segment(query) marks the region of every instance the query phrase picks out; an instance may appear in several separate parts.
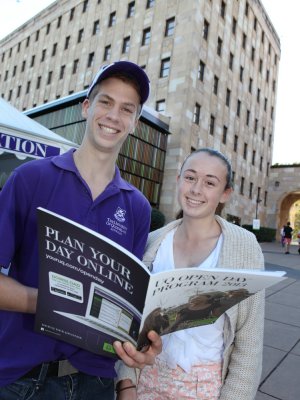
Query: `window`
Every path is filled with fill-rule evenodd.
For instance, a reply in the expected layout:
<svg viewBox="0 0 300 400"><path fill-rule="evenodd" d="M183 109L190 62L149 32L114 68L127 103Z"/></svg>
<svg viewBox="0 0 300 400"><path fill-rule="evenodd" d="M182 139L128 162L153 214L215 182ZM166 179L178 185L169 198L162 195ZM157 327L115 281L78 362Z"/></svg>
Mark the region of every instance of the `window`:
<svg viewBox="0 0 300 400"><path fill-rule="evenodd" d="M230 105L231 91L230 89L227 89L226 94L226 106L228 106L229 108Z"/></svg>
<svg viewBox="0 0 300 400"><path fill-rule="evenodd" d="M155 0L147 0L146 8L149 9L147 8L152 8L154 6L155 2Z"/></svg>
<svg viewBox="0 0 300 400"><path fill-rule="evenodd" d="M62 65L60 68L60 72L59 79L63 79L65 70L65 65Z"/></svg>
<svg viewBox="0 0 300 400"><path fill-rule="evenodd" d="M241 106L241 102L239 99L237 102L237 116L240 117Z"/></svg>
<svg viewBox="0 0 300 400"><path fill-rule="evenodd" d="M172 36L174 34L175 26L175 17L173 17L171 18L166 21L165 34L166 37Z"/></svg>
<svg viewBox="0 0 300 400"><path fill-rule="evenodd" d="M269 99L265 98L264 103L264 111L267 111L267 106L268 100Z"/></svg>
<svg viewBox="0 0 300 400"><path fill-rule="evenodd" d="M252 86L253 80L251 77L249 80L249 85L248 89L249 93L252 93Z"/></svg>
<svg viewBox="0 0 300 400"><path fill-rule="evenodd" d="M48 73L47 84L50 84L52 80L52 71L49 71Z"/></svg>
<svg viewBox="0 0 300 400"><path fill-rule="evenodd" d="M134 16L135 8L135 1L133 1L128 4L127 14L127 18L129 18L133 16Z"/></svg>
<svg viewBox="0 0 300 400"><path fill-rule="evenodd" d="M84 32L84 29L83 28L79 30L78 35L77 43L80 43L82 41Z"/></svg>
<svg viewBox="0 0 300 400"><path fill-rule="evenodd" d="M261 155L260 160L259 170L262 171L263 162L263 158Z"/></svg>
<svg viewBox="0 0 300 400"><path fill-rule="evenodd" d="M26 64L26 60L23 60L21 70L21 72L24 72Z"/></svg>
<svg viewBox="0 0 300 400"><path fill-rule="evenodd" d="M269 137L268 146L270 147L272 143L272 134L270 134Z"/></svg>
<svg viewBox="0 0 300 400"><path fill-rule="evenodd" d="M258 125L258 120L256 117L255 122L254 132L257 133Z"/></svg>
<svg viewBox="0 0 300 400"><path fill-rule="evenodd" d="M64 48L65 50L68 49L70 42L70 36L67 36L65 40L65 47Z"/></svg>
<svg viewBox="0 0 300 400"><path fill-rule="evenodd" d="M262 31L261 40L262 43L264 43L265 33L266 32Z"/></svg>
<svg viewBox="0 0 300 400"><path fill-rule="evenodd" d="M256 48L252 47L251 56L251 60L254 61L255 57L255 49Z"/></svg>
<svg viewBox="0 0 300 400"><path fill-rule="evenodd" d="M210 135L214 135L215 118L212 114L210 118L209 133Z"/></svg>
<svg viewBox="0 0 300 400"><path fill-rule="evenodd" d="M259 71L261 74L263 67L263 61L264 60L260 59L259 66Z"/></svg>
<svg viewBox="0 0 300 400"><path fill-rule="evenodd" d="M266 175L269 176L270 163L268 161L266 169Z"/></svg>
<svg viewBox="0 0 300 400"><path fill-rule="evenodd" d="M250 118L250 110L247 110L246 123L247 126L249 126Z"/></svg>
<svg viewBox="0 0 300 400"><path fill-rule="evenodd" d="M207 20L205 18L204 22L202 35L203 37L203 39L208 40L209 26L209 24Z"/></svg>
<svg viewBox="0 0 300 400"><path fill-rule="evenodd" d="M223 131L222 140L223 144L226 144L227 140L227 134L228 130L227 126L224 125L223 127Z"/></svg>
<svg viewBox="0 0 300 400"><path fill-rule="evenodd" d="M57 28L60 28L61 24L62 16L59 16L57 22Z"/></svg>
<svg viewBox="0 0 300 400"><path fill-rule="evenodd" d="M221 3L220 14L222 18L225 18L226 6L226 5L225 1L221 1Z"/></svg>
<svg viewBox="0 0 300 400"><path fill-rule="evenodd" d="M55 56L57 48L57 43L54 43L53 45L52 52L52 56Z"/></svg>
<svg viewBox="0 0 300 400"><path fill-rule="evenodd" d="M257 101L259 104L260 100L260 90L258 87L257 94Z"/></svg>
<svg viewBox="0 0 300 400"><path fill-rule="evenodd" d="M39 32L41 31L37 30L36 33L35 37L35 41L38 41L39 37Z"/></svg>
<svg viewBox="0 0 300 400"><path fill-rule="evenodd" d="M166 104L165 103L165 99L163 99L156 102L156 108L155 108L157 112L164 113L165 111Z"/></svg>
<svg viewBox="0 0 300 400"><path fill-rule="evenodd" d="M195 103L194 110L193 119L193 123L197 124L198 126L200 123L200 116L201 106L197 103Z"/></svg>
<svg viewBox="0 0 300 400"><path fill-rule="evenodd" d="M36 81L36 88L39 89L41 85L41 83L42 77L40 76L39 75Z"/></svg>
<svg viewBox="0 0 300 400"><path fill-rule="evenodd" d="M13 69L12 77L13 75L13 78L16 74L17 68L16 64Z"/></svg>
<svg viewBox="0 0 300 400"><path fill-rule="evenodd" d="M245 16L248 16L249 9L249 5L248 2L246 2L245 7Z"/></svg>
<svg viewBox="0 0 300 400"><path fill-rule="evenodd" d="M170 58L166 58L161 61L160 76L160 78L164 77L168 77L169 76L170 68Z"/></svg>
<svg viewBox="0 0 300 400"><path fill-rule="evenodd" d="M247 153L248 147L247 143L244 143L244 146L243 157L246 161L247 157Z"/></svg>
<svg viewBox="0 0 300 400"><path fill-rule="evenodd" d="M254 21L253 27L256 32L257 26L257 19L255 16Z"/></svg>
<svg viewBox="0 0 300 400"><path fill-rule="evenodd" d="M17 98L20 97L21 93L21 85L19 85L17 91L17 97L16 95Z"/></svg>
<svg viewBox="0 0 300 400"><path fill-rule="evenodd" d="M243 77L244 69L241 65L240 70L240 74L239 79L240 77L240 82L243 82Z"/></svg>
<svg viewBox="0 0 300 400"><path fill-rule="evenodd" d="M69 19L70 21L73 20L75 11L75 7L74 7L70 10L70 14Z"/></svg>
<svg viewBox="0 0 300 400"><path fill-rule="evenodd" d="M276 89L276 82L277 81L273 80L272 89L274 93Z"/></svg>
<svg viewBox="0 0 300 400"><path fill-rule="evenodd" d="M46 53L46 49L43 49L42 52L41 61L42 63L45 59Z"/></svg>
<svg viewBox="0 0 300 400"><path fill-rule="evenodd" d="M77 59L75 60L74 60L73 64L73 68L72 72L74 75L77 71L79 60Z"/></svg>
<svg viewBox="0 0 300 400"><path fill-rule="evenodd" d="M148 45L150 44L151 34L151 28L147 28L143 30L142 42L142 46Z"/></svg>
<svg viewBox="0 0 300 400"><path fill-rule="evenodd" d="M229 66L230 70L233 70L233 63L234 57L233 53L230 53L229 58Z"/></svg>
<svg viewBox="0 0 300 400"><path fill-rule="evenodd" d="M262 130L262 141L266 140L265 139L265 127L263 127Z"/></svg>
<svg viewBox="0 0 300 400"><path fill-rule="evenodd" d="M32 55L31 60L30 67L33 67L35 62L35 55Z"/></svg>
<svg viewBox="0 0 300 400"><path fill-rule="evenodd" d="M104 50L103 62L104 61L106 61L110 59L111 55L111 45L107 45Z"/></svg>
<svg viewBox="0 0 300 400"><path fill-rule="evenodd" d="M50 28L51 24L49 23L48 22L46 29L46 34L47 36L50 32Z"/></svg>
<svg viewBox="0 0 300 400"><path fill-rule="evenodd" d="M100 20L98 20L94 22L93 29L93 35L95 35L99 34L100 30Z"/></svg>
<svg viewBox="0 0 300 400"><path fill-rule="evenodd" d="M249 199L252 199L253 195L253 182L250 182L249 189Z"/></svg>
<svg viewBox="0 0 300 400"><path fill-rule="evenodd" d="M242 44L243 49L247 48L246 47L246 43L247 37L245 33L243 33L243 37Z"/></svg>
<svg viewBox="0 0 300 400"><path fill-rule="evenodd" d="M2 57L1 61L4 62L5 56L5 52L2 53Z"/></svg>
<svg viewBox="0 0 300 400"><path fill-rule="evenodd" d="M216 96L218 92L218 87L219 79L215 74L214 78L213 91Z"/></svg>
<svg viewBox="0 0 300 400"><path fill-rule="evenodd" d="M116 23L116 11L115 11L111 13L110 12L108 26L111 27L115 25Z"/></svg>
<svg viewBox="0 0 300 400"><path fill-rule="evenodd" d="M242 195L244 195L244 188L245 178L243 177L241 177L240 193Z"/></svg>
<svg viewBox="0 0 300 400"><path fill-rule="evenodd" d="M273 120L274 114L274 108L272 105L271 110L271 111L270 115L272 120Z"/></svg>
<svg viewBox="0 0 300 400"><path fill-rule="evenodd" d="M234 137L234 146L233 150L236 152L237 152L238 146L238 137L236 134Z"/></svg>
<svg viewBox="0 0 300 400"><path fill-rule="evenodd" d="M26 40L26 47L28 47L30 42L30 37L28 36ZM11 51L10 54L11 56ZM10 48L10 50L11 50L11 49Z"/></svg>
<svg viewBox="0 0 300 400"><path fill-rule="evenodd" d="M82 13L85 13L87 11L88 5L88 0L86 0L83 2L83 6Z"/></svg>
<svg viewBox="0 0 300 400"><path fill-rule="evenodd" d="M266 81L269 82L269 78L270 72L268 69L266 72Z"/></svg>
<svg viewBox="0 0 300 400"><path fill-rule="evenodd" d="M130 46L130 36L127 37L123 39L122 52L123 54L127 54L129 52Z"/></svg>
<svg viewBox="0 0 300 400"><path fill-rule="evenodd" d="M253 150L252 155L252 164L254 167L255 164L256 152L257 151Z"/></svg>
<svg viewBox="0 0 300 400"><path fill-rule="evenodd" d="M28 94L30 90L30 86L31 82L29 81L27 81L26 90L26 94Z"/></svg>
<svg viewBox="0 0 300 400"><path fill-rule="evenodd" d="M221 38L219 36L217 46L217 53L220 57L221 56L222 50L222 44L223 42Z"/></svg>
<svg viewBox="0 0 300 400"><path fill-rule="evenodd" d="M8 101L11 101L12 95L12 91L13 93L12 89L9 90ZM2 97L4 97L3 95Z"/></svg>
<svg viewBox="0 0 300 400"><path fill-rule="evenodd" d="M269 192L265 191L264 196L264 206L267 206L267 201L268 193Z"/></svg>
<svg viewBox="0 0 300 400"><path fill-rule="evenodd" d="M236 34L237 20L234 18L233 17L232 24L232 33L235 35Z"/></svg>
<svg viewBox="0 0 300 400"><path fill-rule="evenodd" d="M204 78L205 68L205 64L204 62L200 60L198 70L198 79L203 82Z"/></svg>
<svg viewBox="0 0 300 400"><path fill-rule="evenodd" d="M88 59L87 68L89 68L93 66L94 58L94 52L93 52L89 54Z"/></svg>

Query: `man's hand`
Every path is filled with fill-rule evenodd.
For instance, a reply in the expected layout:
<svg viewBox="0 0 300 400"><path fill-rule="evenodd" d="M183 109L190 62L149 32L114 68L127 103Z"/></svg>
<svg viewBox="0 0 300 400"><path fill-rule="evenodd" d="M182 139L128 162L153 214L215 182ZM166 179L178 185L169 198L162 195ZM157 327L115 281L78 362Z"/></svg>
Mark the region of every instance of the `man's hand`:
<svg viewBox="0 0 300 400"><path fill-rule="evenodd" d="M162 350L162 342L160 336L154 331L150 331L147 336L151 343L146 351L138 351L132 344L128 342L122 343L116 340L113 345L115 350L117 354L127 366L134 368L142 369L145 365L151 365L155 362L155 358Z"/></svg>

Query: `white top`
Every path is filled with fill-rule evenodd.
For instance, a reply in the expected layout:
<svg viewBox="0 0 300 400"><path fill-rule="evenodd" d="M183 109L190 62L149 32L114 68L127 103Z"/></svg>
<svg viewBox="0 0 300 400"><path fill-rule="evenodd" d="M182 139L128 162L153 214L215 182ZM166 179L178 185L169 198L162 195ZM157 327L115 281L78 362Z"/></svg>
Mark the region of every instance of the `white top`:
<svg viewBox="0 0 300 400"><path fill-rule="evenodd" d="M166 362L170 368L176 368L177 365L187 372L189 372L192 366L212 362L221 362L222 358L224 344L223 337L224 314L213 324L196 327L178 331L162 336L163 347L163 351L158 357ZM175 269L173 250L173 239L176 228L166 235L159 248L154 261L152 273L155 273L166 270ZM197 268L200 269L216 268L223 240L223 235L221 234L215 248L212 252Z"/></svg>

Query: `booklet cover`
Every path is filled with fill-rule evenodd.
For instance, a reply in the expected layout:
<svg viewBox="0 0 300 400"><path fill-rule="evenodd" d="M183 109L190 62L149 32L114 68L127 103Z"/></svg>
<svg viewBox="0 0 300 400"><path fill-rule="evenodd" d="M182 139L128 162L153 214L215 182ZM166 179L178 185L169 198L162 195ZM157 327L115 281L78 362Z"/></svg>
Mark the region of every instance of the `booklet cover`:
<svg viewBox="0 0 300 400"><path fill-rule="evenodd" d="M40 267L39 276L39 286L35 327L36 331L67 342L95 353L116 358L112 343L116 340L129 341L140 349L148 344L147 333L152 328L161 335L179 330L212 323L228 309L259 291L279 282L283 279L284 272L273 272L245 270L211 269L206 270L191 268L171 270L152 275L140 260L121 246L107 238L73 221L42 208L38 208L39 258Z"/></svg>

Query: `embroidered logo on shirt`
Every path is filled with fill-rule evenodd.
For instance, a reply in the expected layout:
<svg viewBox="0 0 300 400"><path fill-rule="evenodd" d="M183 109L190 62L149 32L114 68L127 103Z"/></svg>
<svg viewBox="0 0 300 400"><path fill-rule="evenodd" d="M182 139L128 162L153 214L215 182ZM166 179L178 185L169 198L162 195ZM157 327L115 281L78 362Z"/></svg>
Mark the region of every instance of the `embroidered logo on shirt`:
<svg viewBox="0 0 300 400"><path fill-rule="evenodd" d="M122 209L123 208L118 207L114 215L114 217L118 220L116 221L123 222L125 221L125 218L126 210Z"/></svg>

